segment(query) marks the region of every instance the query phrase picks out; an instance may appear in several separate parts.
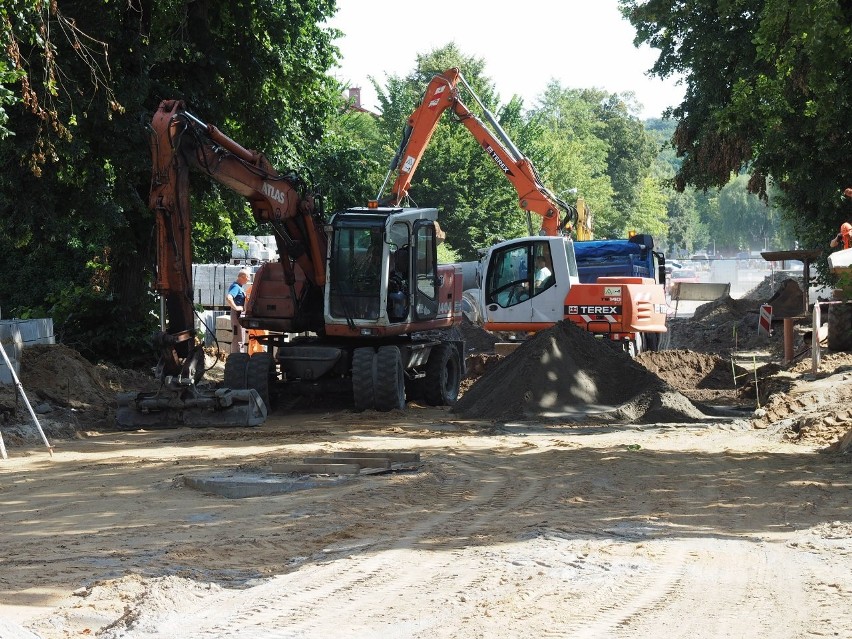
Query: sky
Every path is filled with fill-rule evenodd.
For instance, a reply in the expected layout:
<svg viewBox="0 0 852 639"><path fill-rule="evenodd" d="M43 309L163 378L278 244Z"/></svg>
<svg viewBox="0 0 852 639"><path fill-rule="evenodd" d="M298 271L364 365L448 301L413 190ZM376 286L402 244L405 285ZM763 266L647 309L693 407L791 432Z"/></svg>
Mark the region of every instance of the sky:
<svg viewBox="0 0 852 639"><path fill-rule="evenodd" d="M611 93L634 92L642 107L638 114L642 118L660 117L664 110L681 102L685 90L672 79L662 80L647 75L659 52L647 46L638 49L633 45L634 29L619 13L616 0L451 0L431 0L427 3L407 3L397 0L337 0L338 11L328 24L345 34L335 42L341 52L340 68L333 70L333 75L348 86L362 88L362 106L378 112L375 93L367 77L372 76L382 85L387 75L405 76L415 68L416 57L454 41L464 55L482 58L485 63L485 75L491 78L504 104L515 94L523 98L525 106L532 107L551 79L558 80L563 88L599 88Z"/></svg>

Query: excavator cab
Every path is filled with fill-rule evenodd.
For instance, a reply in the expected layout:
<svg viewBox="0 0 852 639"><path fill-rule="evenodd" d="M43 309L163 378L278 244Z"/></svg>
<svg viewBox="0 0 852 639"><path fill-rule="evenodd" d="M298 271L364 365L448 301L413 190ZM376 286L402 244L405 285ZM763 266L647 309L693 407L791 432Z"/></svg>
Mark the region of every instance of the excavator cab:
<svg viewBox="0 0 852 639"><path fill-rule="evenodd" d="M325 327L346 326L353 335L366 336L398 335L411 330L413 325L431 322L439 318L440 294L444 278L438 275L437 254L436 209L408 209L395 207L367 208L358 207L337 214L330 223L329 262Z"/></svg>

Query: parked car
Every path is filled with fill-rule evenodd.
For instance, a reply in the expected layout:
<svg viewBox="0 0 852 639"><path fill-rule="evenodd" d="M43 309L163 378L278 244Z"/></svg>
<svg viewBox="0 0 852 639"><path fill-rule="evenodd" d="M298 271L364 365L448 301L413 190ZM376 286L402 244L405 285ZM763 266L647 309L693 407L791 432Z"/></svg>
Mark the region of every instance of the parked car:
<svg viewBox="0 0 852 639"><path fill-rule="evenodd" d="M697 274L696 271L688 269L681 269L679 270L674 270L669 278L667 278L667 291L670 295L672 290L677 283L684 282L691 283L700 282L700 279Z"/></svg>

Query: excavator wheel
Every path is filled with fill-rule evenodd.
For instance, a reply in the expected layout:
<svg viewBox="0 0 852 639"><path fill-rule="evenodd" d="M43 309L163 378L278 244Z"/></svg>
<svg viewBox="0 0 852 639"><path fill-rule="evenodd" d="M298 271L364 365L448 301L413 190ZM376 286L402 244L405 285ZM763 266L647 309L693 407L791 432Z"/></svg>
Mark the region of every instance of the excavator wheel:
<svg viewBox="0 0 852 639"><path fill-rule="evenodd" d="M399 348L395 346L384 346L379 348L376 358L377 366L376 384L374 388L375 406L377 410L386 412L395 409L403 409L405 405L405 392L404 371L401 354Z"/></svg>
<svg viewBox="0 0 852 639"><path fill-rule="evenodd" d="M270 378L274 371L274 364L271 354L265 352L258 353L250 357L247 363L245 377L247 388L256 390L267 408L267 412L271 412Z"/></svg>
<svg viewBox="0 0 852 639"><path fill-rule="evenodd" d="M422 387L425 400L430 405L434 406L451 405L455 403L458 397L460 381L460 374L461 368L457 351L452 345L444 343L434 347L429 356L426 366L426 374L422 381Z"/></svg>
<svg viewBox="0 0 852 639"><path fill-rule="evenodd" d="M405 396L407 401L419 401L423 399L422 379L413 379L406 376L404 383L405 389Z"/></svg>
<svg viewBox="0 0 852 639"><path fill-rule="evenodd" d="M852 350L852 304L844 302L830 305L828 315L828 349L834 351L847 351Z"/></svg>
<svg viewBox="0 0 852 639"><path fill-rule="evenodd" d="M660 333L644 333L645 346L645 350L649 351L656 352L660 350Z"/></svg>
<svg viewBox="0 0 852 639"><path fill-rule="evenodd" d="M247 367L250 358L248 354L244 353L230 353L225 361L223 384L224 387L234 389L244 389L248 388L246 381Z"/></svg>
<svg viewBox="0 0 852 639"><path fill-rule="evenodd" d="M375 390L376 363L377 355L375 350L370 347L354 349L352 360L352 387L355 410L360 411L374 408L375 403L374 388Z"/></svg>

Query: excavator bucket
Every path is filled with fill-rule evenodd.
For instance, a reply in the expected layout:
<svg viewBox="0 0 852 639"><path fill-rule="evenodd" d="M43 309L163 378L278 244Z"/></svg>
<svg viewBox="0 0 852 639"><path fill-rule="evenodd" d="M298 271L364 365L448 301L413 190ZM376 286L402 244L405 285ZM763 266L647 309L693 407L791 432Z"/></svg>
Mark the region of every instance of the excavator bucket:
<svg viewBox="0 0 852 639"><path fill-rule="evenodd" d="M120 428L127 430L146 428L209 427L237 427L258 426L267 419L267 407L255 389L237 389L221 388L213 390L202 390L193 386L179 391L163 388L153 393L126 393L119 395L116 420Z"/></svg>

